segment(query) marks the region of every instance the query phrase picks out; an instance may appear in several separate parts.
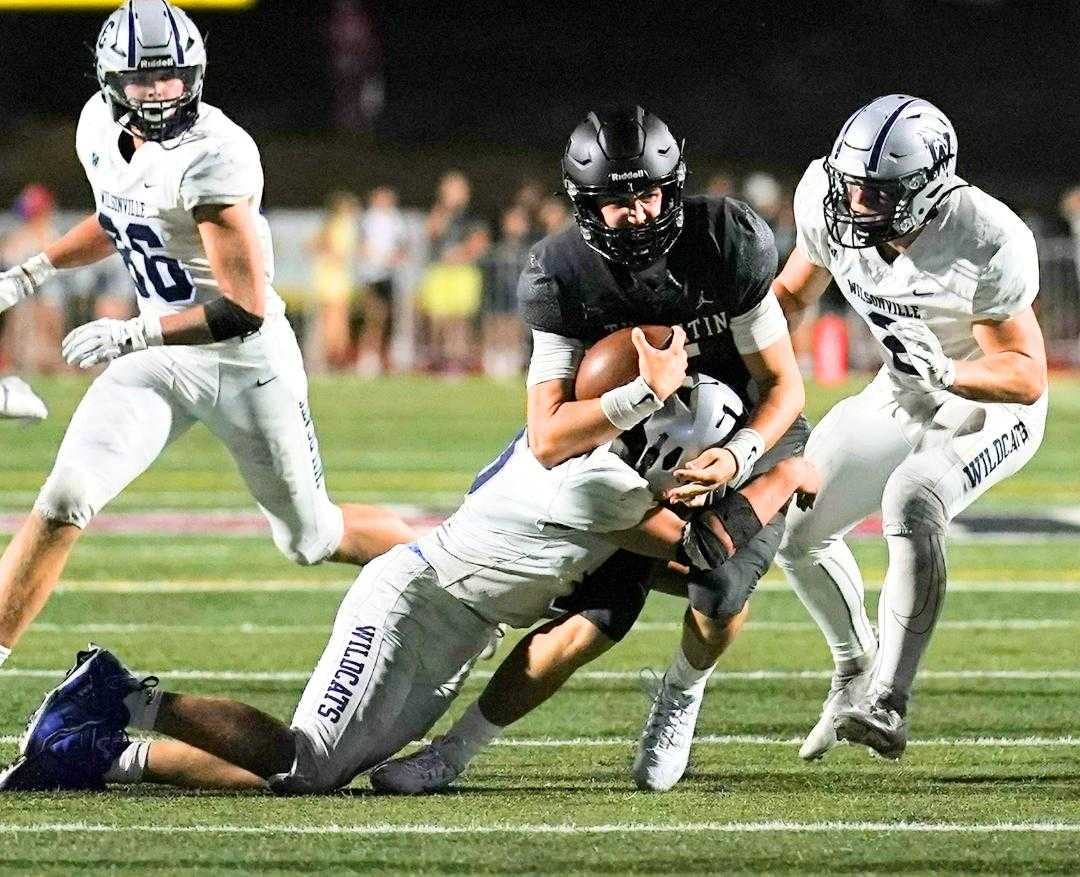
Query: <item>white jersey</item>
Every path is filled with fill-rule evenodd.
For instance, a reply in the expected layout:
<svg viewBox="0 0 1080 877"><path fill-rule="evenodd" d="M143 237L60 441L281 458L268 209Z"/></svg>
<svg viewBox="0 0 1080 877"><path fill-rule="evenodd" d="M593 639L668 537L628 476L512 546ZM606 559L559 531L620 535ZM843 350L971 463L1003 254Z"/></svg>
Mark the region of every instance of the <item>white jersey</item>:
<svg viewBox="0 0 1080 877"><path fill-rule="evenodd" d="M593 572L617 550L602 534L634 527L656 503L645 480L610 450L610 443L546 470L530 452L524 434L479 475L461 507L437 529L418 540L419 551L435 571L441 585L485 619L526 628L547 615L552 600L569 594L587 573Z"/></svg>
<svg viewBox="0 0 1080 877"><path fill-rule="evenodd" d="M228 205L247 201L252 207L268 282L273 280L273 255L269 226L259 212L263 189L263 174L258 150L252 138L218 109L201 103L196 124L181 136L166 143L146 142L127 162L119 148L121 132L100 92L87 101L77 125L76 150L93 190L98 220L116 245L137 288L139 311L165 315L220 297L220 290L213 274L192 213L200 205ZM267 288L266 317L284 315L284 304L272 288Z"/></svg>
<svg viewBox="0 0 1080 877"><path fill-rule="evenodd" d="M949 195L908 251L887 264L874 247L863 249L844 248L829 238L822 206L829 183L821 158L809 166L797 188L794 200L798 250L811 262L829 270L850 305L868 324L892 380L907 389L929 389L907 360L902 343L889 332L889 325L899 317L923 321L941 342L944 353L952 359L969 360L983 355L971 332L974 321L1004 321L1031 305L1038 292L1038 258L1033 234L1007 206L973 186L965 185Z"/></svg>

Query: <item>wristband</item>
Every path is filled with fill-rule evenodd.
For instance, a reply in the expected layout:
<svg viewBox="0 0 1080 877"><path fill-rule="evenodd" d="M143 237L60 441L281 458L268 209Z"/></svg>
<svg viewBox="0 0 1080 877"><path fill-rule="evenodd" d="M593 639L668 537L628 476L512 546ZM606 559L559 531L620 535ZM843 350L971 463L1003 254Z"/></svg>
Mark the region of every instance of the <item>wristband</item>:
<svg viewBox="0 0 1080 877"><path fill-rule="evenodd" d="M731 453L735 460L736 466L736 473L728 484L733 488L741 486L749 476L755 464L765 450L763 437L754 429L747 426L737 431L723 448Z"/></svg>
<svg viewBox="0 0 1080 877"><path fill-rule="evenodd" d="M631 429L662 408L663 404L643 377L639 377L632 382L608 391L601 395L600 400L603 412L611 424L622 431Z"/></svg>
<svg viewBox="0 0 1080 877"><path fill-rule="evenodd" d="M147 312L141 315L137 318L140 322L143 333L143 338L147 347L163 346L163 333L160 318L157 314Z"/></svg>
<svg viewBox="0 0 1080 877"><path fill-rule="evenodd" d="M24 273L28 281L31 293L36 293L45 282L58 272L44 252L42 252L28 259L19 266L20 270Z"/></svg>
<svg viewBox="0 0 1080 877"><path fill-rule="evenodd" d="M948 390L952 387L956 380L956 367L954 359L947 359L944 367L940 375L939 381L942 389Z"/></svg>

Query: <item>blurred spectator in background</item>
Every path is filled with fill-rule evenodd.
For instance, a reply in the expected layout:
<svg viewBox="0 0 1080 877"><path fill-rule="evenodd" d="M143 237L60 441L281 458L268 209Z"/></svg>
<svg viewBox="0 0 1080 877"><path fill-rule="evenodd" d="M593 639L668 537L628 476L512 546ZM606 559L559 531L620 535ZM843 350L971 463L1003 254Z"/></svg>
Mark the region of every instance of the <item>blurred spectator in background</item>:
<svg viewBox="0 0 1080 877"><path fill-rule="evenodd" d="M785 192L780 184L772 175L762 172L755 172L747 176L743 184L742 193L744 199L769 225L775 236L780 263L782 265L793 248L795 240L795 230L791 196Z"/></svg>
<svg viewBox="0 0 1080 877"><path fill-rule="evenodd" d="M64 284L54 282L36 295L7 312L4 319L2 348L11 366L20 371L39 371L52 372L65 368L60 352L60 344L64 334ZM55 205L53 196L49 189L39 183L31 183L23 189L13 207L18 225L0 241L0 261L6 267L13 266L42 251L60 236L55 224Z"/></svg>
<svg viewBox="0 0 1080 877"><path fill-rule="evenodd" d="M370 193L367 209L360 221L360 278L364 285L363 308L363 324L357 368L360 375L371 376L390 370L390 340L393 327L395 272L405 259L408 236L406 221L398 207L398 196L394 189L382 185Z"/></svg>
<svg viewBox="0 0 1080 877"><path fill-rule="evenodd" d="M540 224L541 237L557 233L563 230L571 218L567 204L561 196L550 196L541 202L538 213Z"/></svg>
<svg viewBox="0 0 1080 877"><path fill-rule="evenodd" d="M734 177L729 172L718 172L709 177L706 186L706 194L716 197L724 197L736 195L736 186Z"/></svg>
<svg viewBox="0 0 1080 877"><path fill-rule="evenodd" d="M517 315L516 293L519 276L527 261L531 243L529 215L525 207L515 204L504 211L501 217L499 238L492 250L486 264L484 291L483 334L483 367L486 374L493 377L507 377L520 375L524 360L524 336L522 323Z"/></svg>
<svg viewBox="0 0 1080 877"><path fill-rule="evenodd" d="M524 209L529 226L528 238L533 242L541 237L539 213L544 200L543 188L539 182L533 179L527 179L522 182L514 196L512 206Z"/></svg>
<svg viewBox="0 0 1080 877"><path fill-rule="evenodd" d="M352 360L350 313L355 284L354 271L358 252L359 234L359 202L352 193L338 192L331 195L322 227L309 246L314 254L313 271L313 284L318 306L318 321L322 354L328 366L335 369L346 367Z"/></svg>
<svg viewBox="0 0 1080 877"><path fill-rule="evenodd" d="M453 375L466 373L474 364L476 351L474 327L481 303L483 278L478 263L490 245L489 233L484 223L468 211L472 191L468 179L460 171L449 171L440 181L435 202L427 216L426 227L433 263L424 276L420 293L420 308L427 330L429 367Z"/></svg>
<svg viewBox="0 0 1080 877"><path fill-rule="evenodd" d="M137 309L132 280L121 258L118 254L63 276L63 281L69 291L66 298L67 326L78 326L99 318L127 319L135 315Z"/></svg>

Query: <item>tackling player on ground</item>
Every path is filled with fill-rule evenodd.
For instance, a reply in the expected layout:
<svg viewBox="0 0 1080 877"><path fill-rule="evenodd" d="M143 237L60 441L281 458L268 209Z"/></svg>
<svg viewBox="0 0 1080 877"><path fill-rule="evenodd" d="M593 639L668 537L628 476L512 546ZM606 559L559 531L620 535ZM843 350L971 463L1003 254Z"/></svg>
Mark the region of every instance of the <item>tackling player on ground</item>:
<svg viewBox="0 0 1080 877"><path fill-rule="evenodd" d="M1042 439L1047 409L1046 364L1042 334L1031 307L1038 290L1038 260L1033 236L1020 219L1003 204L956 176L957 137L947 117L929 102L904 95L889 95L867 104L847 120L827 157L811 163L794 195L798 245L772 287L793 328L833 278L854 310L866 321L886 364L866 390L837 404L814 429L805 452L821 471L824 486L812 510L792 510L777 561L826 636L837 668L821 717L799 751L803 758L819 758L840 739L865 744L886 757L899 758L907 743L907 709L913 679L941 609L946 579L945 538L949 521L996 483L1018 471L1033 456ZM859 521L880 508L890 560L879 604L877 641L865 612L861 573L842 537Z"/></svg>
<svg viewBox="0 0 1080 877"><path fill-rule="evenodd" d="M359 564L413 535L396 517L378 510L333 504L326 493L299 348L271 282L273 261L268 225L258 212L264 183L258 150L251 138L217 109L200 101L206 57L202 37L186 14L163 0L132 0L107 18L96 45L96 68L101 90L88 101L78 122L76 149L95 195L95 212L42 253L0 276L0 310L35 292L58 270L89 265L119 251L137 288L140 316L126 321L100 319L72 331L62 345L67 362L84 368L111 363L93 383L74 414L52 470L29 518L0 558L0 663L45 603L76 540L95 514L155 460L165 447L200 420L224 442L270 525L276 546L297 563L312 564L326 559Z"/></svg>
<svg viewBox="0 0 1080 877"><path fill-rule="evenodd" d="M0 775L0 790L100 789L107 783L156 782L195 788L269 788L282 793L315 793L337 789L425 734L448 708L498 623L527 627L549 614L551 602L567 595L621 547L682 566L693 589L725 591L723 571L733 552L753 539L797 490L812 493L818 480L811 464L794 458L684 519L657 503L657 495L673 484L672 467L724 438L740 413L738 398L729 388L705 376L692 376L688 388L678 390L686 370L672 368L654 390L666 405L650 420L674 445L643 464L626 443L609 443L546 469L538 462L521 434L478 476L461 507L437 529L408 546L399 546L366 566L340 606L331 636L289 726L247 705L229 700L164 693L128 673L110 653L91 647L30 718L17 761ZM179 741L128 741L127 726L158 731ZM375 788L397 788L380 778L380 768L371 777ZM622 584L632 601L637 583L630 579Z"/></svg>
<svg viewBox="0 0 1080 877"><path fill-rule="evenodd" d="M770 229L748 206L734 199L682 195L686 172L680 144L660 119L636 106L590 115L572 133L562 164L565 186L573 204L576 225L536 244L518 290L522 317L533 331L534 349L527 379L529 444L543 465L554 465L636 427L661 405L655 389L674 357L686 353L691 368L720 378L740 394L749 413L745 426L677 472L682 483L667 498L688 501L720 486L745 484L781 461L800 453L810 428L800 415L804 402L803 386L781 311L770 289L778 258ZM628 632L640 612L650 586L658 587L650 560L620 552L561 604L566 615L528 635L508 656L481 697L440 741L382 774L384 783L408 791L430 791L453 781L477 750L553 694L576 670L609 649ZM691 592L681 643L656 692L632 769L635 782L643 789L667 790L683 776L707 678L746 618L745 602L771 562L783 532L783 516L776 516L719 571L727 583L722 593ZM676 336L669 350L652 349L641 332L635 330L641 377L592 400L575 399L574 380L585 348L618 328L638 324L676 325Z"/></svg>

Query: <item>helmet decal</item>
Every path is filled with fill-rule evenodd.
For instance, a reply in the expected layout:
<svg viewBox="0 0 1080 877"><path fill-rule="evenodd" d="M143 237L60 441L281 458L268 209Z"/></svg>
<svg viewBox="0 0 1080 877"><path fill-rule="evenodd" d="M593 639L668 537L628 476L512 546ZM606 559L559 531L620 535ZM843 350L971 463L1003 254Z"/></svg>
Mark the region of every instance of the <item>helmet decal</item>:
<svg viewBox="0 0 1080 877"><path fill-rule="evenodd" d="M902 104L890 115L881 127L875 139L867 166L867 170L871 172L877 172L883 147L890 132L904 110L917 100L913 98Z"/></svg>

